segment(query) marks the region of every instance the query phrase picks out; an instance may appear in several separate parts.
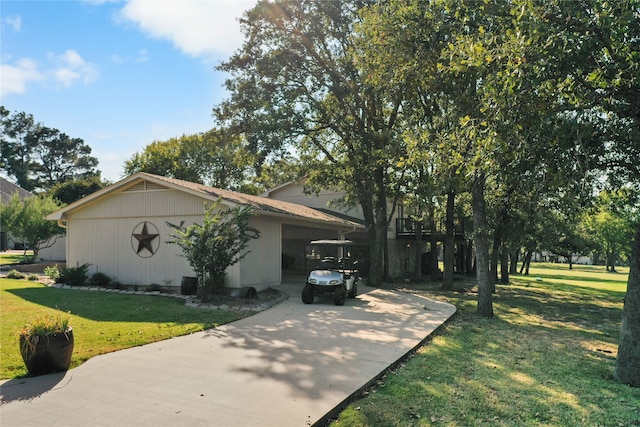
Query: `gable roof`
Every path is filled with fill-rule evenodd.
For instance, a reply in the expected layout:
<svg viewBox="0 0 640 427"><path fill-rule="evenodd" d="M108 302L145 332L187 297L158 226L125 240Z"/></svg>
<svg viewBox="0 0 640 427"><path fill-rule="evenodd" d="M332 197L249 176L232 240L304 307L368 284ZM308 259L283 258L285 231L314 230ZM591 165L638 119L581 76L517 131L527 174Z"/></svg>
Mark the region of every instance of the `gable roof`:
<svg viewBox="0 0 640 427"><path fill-rule="evenodd" d="M113 184L48 215L47 220L65 220L68 213L78 210L109 195L146 182L158 186L185 192L212 202L222 199L222 203L230 207L239 206L251 206L254 210L254 214L302 220L309 222L321 223L350 229L363 228L362 225L312 208L297 204L211 187L187 181L140 172Z"/></svg>
<svg viewBox="0 0 640 427"><path fill-rule="evenodd" d="M22 188L17 185L12 183L4 178L0 177L0 186L1 200L3 204L8 204L13 196L17 192L20 198L23 199L34 196L32 193Z"/></svg>
<svg viewBox="0 0 640 427"><path fill-rule="evenodd" d="M267 190L260 194L261 197L271 197L275 193L279 191L284 188L292 186L303 186L306 182L307 178L303 177L298 179L289 181Z"/></svg>

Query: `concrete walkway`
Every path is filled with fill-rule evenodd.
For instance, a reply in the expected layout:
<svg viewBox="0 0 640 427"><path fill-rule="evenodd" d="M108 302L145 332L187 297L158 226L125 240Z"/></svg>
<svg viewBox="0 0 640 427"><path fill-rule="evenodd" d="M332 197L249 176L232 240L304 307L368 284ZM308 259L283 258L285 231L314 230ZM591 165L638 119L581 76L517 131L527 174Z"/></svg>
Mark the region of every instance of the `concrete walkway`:
<svg viewBox="0 0 640 427"><path fill-rule="evenodd" d="M317 297L313 305L304 305L300 298L301 282L282 284L281 289L290 295L289 299L263 312L218 328L135 348L98 356L65 373L1 382L0 423L1 427L58 426L72 427L99 426L296 426L323 425L351 396L355 396L389 367L413 349L455 313L455 306L419 295L360 286L360 295L340 307L333 305L331 298Z"/></svg>

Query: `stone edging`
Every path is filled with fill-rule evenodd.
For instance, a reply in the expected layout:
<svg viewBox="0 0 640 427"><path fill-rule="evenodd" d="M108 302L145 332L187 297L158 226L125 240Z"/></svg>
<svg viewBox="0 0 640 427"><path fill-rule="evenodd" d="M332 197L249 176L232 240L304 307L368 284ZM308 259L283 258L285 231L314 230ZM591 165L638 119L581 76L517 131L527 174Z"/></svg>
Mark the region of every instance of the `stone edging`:
<svg viewBox="0 0 640 427"><path fill-rule="evenodd" d="M139 291L93 287L79 286L72 286L56 283L47 286L58 289L73 290L95 291L113 293L128 295L145 295L171 297L184 300L186 307L202 309L232 311L241 311L258 312L263 311L288 299L289 295L286 293L278 291L280 295L272 299L260 302L257 298L254 303L252 300L242 299L246 303L240 304L236 302L240 300L233 300L222 302L218 304L210 303L200 303L195 296L169 293L165 293L158 291Z"/></svg>

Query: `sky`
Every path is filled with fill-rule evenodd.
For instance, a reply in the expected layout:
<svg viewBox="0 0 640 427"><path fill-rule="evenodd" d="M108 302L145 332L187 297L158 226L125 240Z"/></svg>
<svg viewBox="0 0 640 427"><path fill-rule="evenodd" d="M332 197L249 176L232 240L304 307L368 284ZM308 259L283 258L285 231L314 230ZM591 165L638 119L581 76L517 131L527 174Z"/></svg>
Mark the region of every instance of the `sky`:
<svg viewBox="0 0 640 427"><path fill-rule="evenodd" d="M24 112L33 116L35 121L75 138L81 138L98 160L102 178L114 182L123 178L123 162L152 142L206 131L216 126L212 113L213 107L227 97L223 82L230 76L213 68L242 46L243 39L238 18L255 4L257 0L192 0L60 1L2 0L0 4L0 103L12 113Z"/></svg>

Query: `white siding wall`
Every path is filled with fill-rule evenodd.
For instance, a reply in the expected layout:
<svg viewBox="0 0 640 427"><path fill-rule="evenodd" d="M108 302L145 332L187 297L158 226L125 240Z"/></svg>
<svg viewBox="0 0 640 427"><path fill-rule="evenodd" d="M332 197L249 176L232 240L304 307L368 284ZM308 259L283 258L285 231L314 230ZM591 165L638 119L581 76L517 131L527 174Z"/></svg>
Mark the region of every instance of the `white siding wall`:
<svg viewBox="0 0 640 427"><path fill-rule="evenodd" d="M329 206L331 201L336 200L344 196L344 192L340 192L324 190L320 191L318 195L313 194L309 195L305 194L302 184L291 183L271 192L269 198L298 204L314 208L328 209L345 214L357 219L364 220L364 216L359 205L351 209L340 208L333 206ZM399 216L397 208L389 225L387 235L388 239L396 240L396 226L395 219Z"/></svg>
<svg viewBox="0 0 640 427"><path fill-rule="evenodd" d="M329 202L338 199L344 195L344 192L339 192L323 190L316 196L315 194L308 195L304 193L303 185L290 184L274 191L270 194L269 198L298 204L309 207L329 209L341 212L359 219L365 219L359 206L348 210L343 208L329 207Z"/></svg>
<svg viewBox="0 0 640 427"><path fill-rule="evenodd" d="M182 276L194 276L193 271L177 245L166 243L172 238L168 235L174 230L167 225L167 221L176 224L184 220L186 225L203 221L204 204L202 199L177 191L153 191L122 192L104 199L68 218L67 227L67 266L77 266L86 263L91 264L90 273L101 271L120 283L148 285L152 283L169 286L180 286ZM146 258L138 256L132 241L132 231L142 221L151 222L159 231L159 248L153 256Z"/></svg>
<svg viewBox="0 0 640 427"><path fill-rule="evenodd" d="M146 191L128 191L110 196L69 216L67 223L67 265L75 267L86 263L91 264L89 274L99 271L124 284L180 286L182 276L195 276L193 271L178 245L167 243L173 238L169 235L175 230L166 223L178 224L184 220L186 226L203 222L206 207L203 199L180 191L155 189ZM264 217L253 217L250 224L261 231L260 239L250 241L250 254L228 270L226 284L231 287L252 286L259 290L278 284L281 279L281 222ZM160 244L156 253L147 259L136 254L137 242L132 242L132 231L143 221L151 222L159 231Z"/></svg>
<svg viewBox="0 0 640 427"><path fill-rule="evenodd" d="M39 255L40 260L49 261L66 261L66 240L65 235L59 235L50 240L46 245L53 243L52 246L40 250Z"/></svg>

